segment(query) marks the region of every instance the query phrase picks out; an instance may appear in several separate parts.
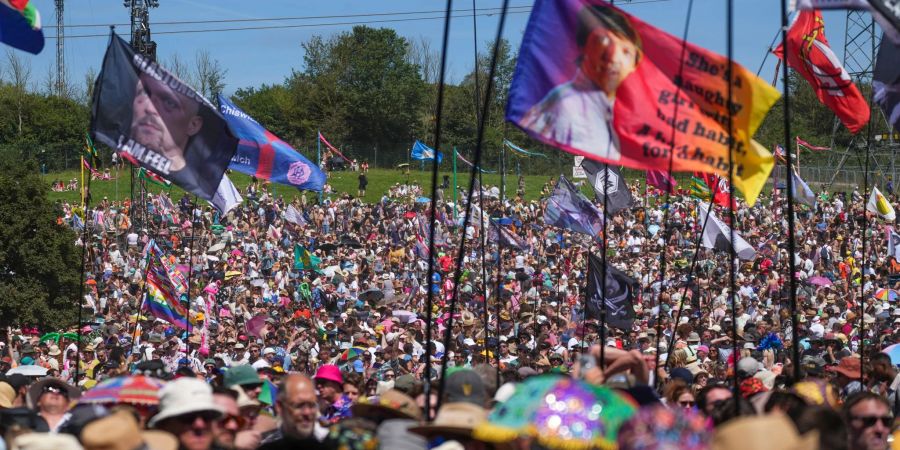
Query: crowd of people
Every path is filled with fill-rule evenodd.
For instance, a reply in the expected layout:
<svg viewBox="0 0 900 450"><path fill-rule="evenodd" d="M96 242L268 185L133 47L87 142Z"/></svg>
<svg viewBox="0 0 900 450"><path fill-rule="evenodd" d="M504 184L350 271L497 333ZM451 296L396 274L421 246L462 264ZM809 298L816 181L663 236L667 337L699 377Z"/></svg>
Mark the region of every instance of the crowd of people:
<svg viewBox="0 0 900 450"><path fill-rule="evenodd" d="M784 195L763 196L753 208L737 200L734 229L757 249L754 259L737 263L735 292L730 292L729 253L698 247L700 200L633 185L634 205L608 218L606 261L637 281L632 328L611 328L583 309L589 252L602 253L601 240L544 225L542 201L484 195L479 211L496 220L464 219L465 202L437 201L435 219L434 277L428 279L429 204L420 187L396 184L375 204L346 195L275 197L264 183L253 181L242 204L224 215L185 196L175 203L164 194L148 195L145 206L103 199L90 209L79 245L87 247L84 323L69 330L48 330L35 323L8 329L0 353L0 449L256 449L305 448L415 449L556 448L874 449L898 448L896 417L900 414L900 361L891 346L900 341L900 307L895 290L900 264L889 252L882 221L864 218L864 201L859 191L821 192L816 207L797 210L796 255L787 253ZM145 306L146 248L154 243L184 274L190 286L186 329L154 316ZM798 319L792 320L787 260L796 261ZM492 227L505 227L519 239L515 248L499 245ZM77 206L60 203L60 217L74 224ZM454 286L459 242L466 240L458 286Z"/></svg>

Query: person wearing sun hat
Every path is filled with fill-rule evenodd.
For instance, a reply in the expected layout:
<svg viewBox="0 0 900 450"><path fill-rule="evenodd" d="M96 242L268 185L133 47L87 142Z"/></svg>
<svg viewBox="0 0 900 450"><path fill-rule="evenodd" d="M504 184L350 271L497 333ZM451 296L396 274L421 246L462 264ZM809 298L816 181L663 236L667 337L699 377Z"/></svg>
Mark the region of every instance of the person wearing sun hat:
<svg viewBox="0 0 900 450"><path fill-rule="evenodd" d="M171 434L163 431L142 431L133 415L123 410L91 422L84 427L80 434L80 440L85 450L142 450L146 449L159 450L176 450L179 444L178 440Z"/></svg>
<svg viewBox="0 0 900 450"><path fill-rule="evenodd" d="M488 420L488 411L483 407L467 402L451 402L443 404L437 413L435 419L427 424L409 428L409 432L420 435L431 441L440 438L446 441L456 441L465 448L469 448L469 443L474 440L473 433L475 427Z"/></svg>
<svg viewBox="0 0 900 450"><path fill-rule="evenodd" d="M351 400L347 396L343 394L343 377L339 368L335 365L327 364L320 367L313 378L318 392L321 413L320 420L324 425L336 423L345 418L352 416L351 407Z"/></svg>
<svg viewBox="0 0 900 450"><path fill-rule="evenodd" d="M212 430L214 422L223 416L223 409L214 401L212 389L209 385L199 379L186 377L177 379L166 384L159 392L159 413L150 419L147 426L171 433L178 439L180 448L192 450L207 450L211 448L214 438Z"/></svg>

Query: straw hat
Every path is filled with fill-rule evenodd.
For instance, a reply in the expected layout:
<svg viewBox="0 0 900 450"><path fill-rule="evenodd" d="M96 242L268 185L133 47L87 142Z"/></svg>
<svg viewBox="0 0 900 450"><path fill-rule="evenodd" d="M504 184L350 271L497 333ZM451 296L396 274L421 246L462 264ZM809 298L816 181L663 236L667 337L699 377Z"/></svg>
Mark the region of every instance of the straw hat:
<svg viewBox="0 0 900 450"><path fill-rule="evenodd" d="M426 425L409 428L409 431L423 436L429 438L436 436L440 436L449 438L456 437L471 437L474 428L480 423L487 421L488 417L488 411L482 407L466 402L454 402L444 404L437 413L434 421Z"/></svg>
<svg viewBox="0 0 900 450"><path fill-rule="evenodd" d="M141 431L133 415L126 411L119 411L104 418L91 422L82 430L80 438L85 450L133 450L141 448L149 448L155 450L177 450L179 441L170 433L159 431Z"/></svg>
<svg viewBox="0 0 900 450"><path fill-rule="evenodd" d="M20 435L13 440L9 447L12 450L81 450L82 448L77 439L73 436L66 434L36 433L33 432Z"/></svg>
<svg viewBox="0 0 900 450"><path fill-rule="evenodd" d="M810 432L803 435L798 434L792 422L784 414L772 414L768 415L740 418L730 421L718 428L714 434L710 448L712 450L814 450L819 448L819 437L818 432Z"/></svg>
<svg viewBox="0 0 900 450"><path fill-rule="evenodd" d="M366 398L362 398L351 406L353 417L361 417L384 420L389 419L412 419L418 421L422 419L422 412L413 398L396 389L390 389L381 394L377 399L371 400Z"/></svg>

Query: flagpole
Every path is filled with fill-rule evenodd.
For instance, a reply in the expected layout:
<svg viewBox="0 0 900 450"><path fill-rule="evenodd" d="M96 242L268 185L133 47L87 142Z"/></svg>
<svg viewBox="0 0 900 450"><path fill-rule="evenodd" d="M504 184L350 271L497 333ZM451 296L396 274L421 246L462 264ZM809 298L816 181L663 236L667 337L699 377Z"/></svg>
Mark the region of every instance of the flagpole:
<svg viewBox="0 0 900 450"><path fill-rule="evenodd" d="M322 170L321 157L321 132L317 129L316 143L317 145L317 163L321 171ZM318 202L321 206L322 202L322 198L324 189L318 190ZM327 176L326 178L326 184L327 182Z"/></svg>
<svg viewBox="0 0 900 450"><path fill-rule="evenodd" d="M600 335L600 364L601 371L605 369L606 328L607 326L606 284L607 272L607 247L608 243L607 228L608 203L609 191L610 186L608 177L609 173L608 168L608 164L604 163L604 187L601 250L602 248L601 263L601 303L600 314L601 318ZM590 258L590 249L587 256Z"/></svg>
<svg viewBox="0 0 900 450"><path fill-rule="evenodd" d="M796 290L797 286L795 259L796 246L795 239L795 227L792 166L792 156L789 151L785 151L785 155L787 170L785 170L786 184L786 196L788 231L788 248L789 296L791 313L792 341L792 361L794 382L799 381L801 376L800 365L799 332L798 333L799 320ZM783 113L785 144L791 140L790 94L788 64L782 64L782 75L784 94ZM787 0L781 0L782 45L784 61L788 61L789 46L787 45L788 13ZM799 169L799 143L797 143L798 171Z"/></svg>
<svg viewBox="0 0 900 450"><path fill-rule="evenodd" d="M452 166L453 170L453 198L454 204L453 213L454 221L456 220L458 215L457 211L458 207L457 186L457 152L456 147L453 147L453 162ZM483 222L482 227L483 229Z"/></svg>

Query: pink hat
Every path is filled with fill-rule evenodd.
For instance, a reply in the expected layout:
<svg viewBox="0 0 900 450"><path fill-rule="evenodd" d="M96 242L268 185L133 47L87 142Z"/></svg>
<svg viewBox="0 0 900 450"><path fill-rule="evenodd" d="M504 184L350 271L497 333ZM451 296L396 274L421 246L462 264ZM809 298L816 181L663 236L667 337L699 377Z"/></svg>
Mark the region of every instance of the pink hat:
<svg viewBox="0 0 900 450"><path fill-rule="evenodd" d="M340 370L337 366L328 364L320 367L317 371L314 377L315 380L324 380L331 381L335 382L339 384L343 384L343 378Z"/></svg>
<svg viewBox="0 0 900 450"><path fill-rule="evenodd" d="M696 350L699 352L699 351L703 351L704 352L709 353L709 347L705 345L699 345Z"/></svg>

